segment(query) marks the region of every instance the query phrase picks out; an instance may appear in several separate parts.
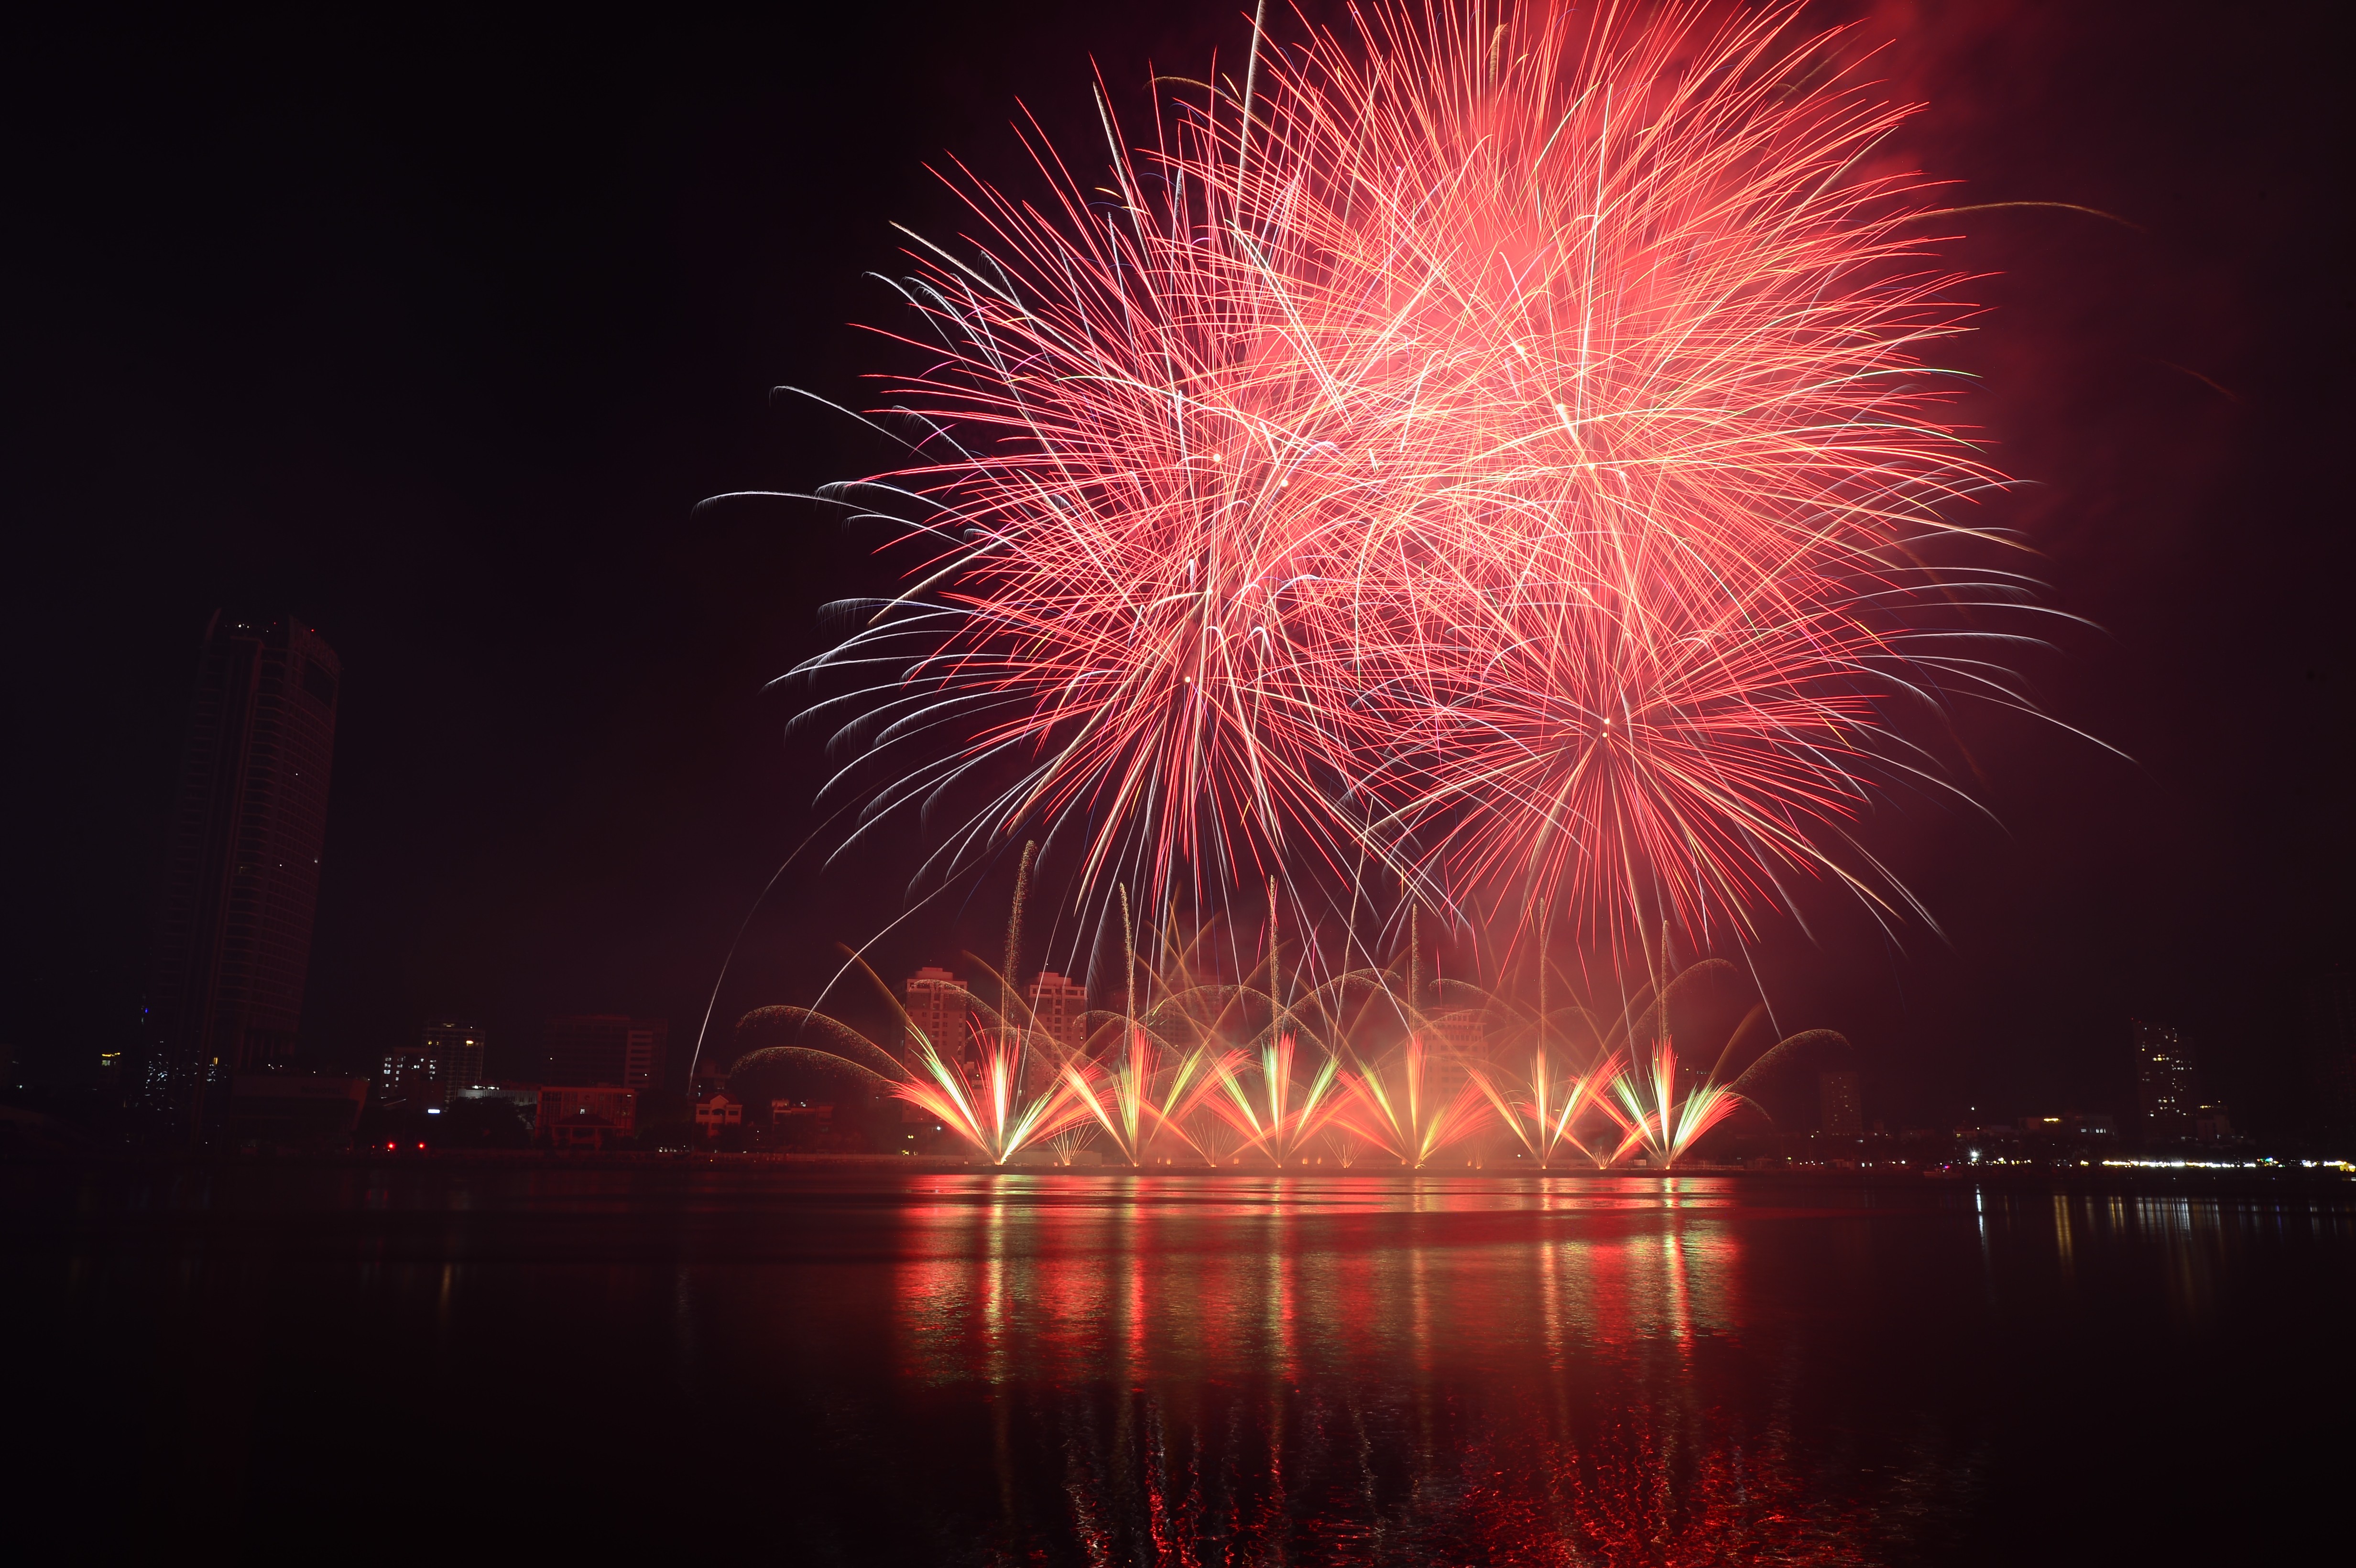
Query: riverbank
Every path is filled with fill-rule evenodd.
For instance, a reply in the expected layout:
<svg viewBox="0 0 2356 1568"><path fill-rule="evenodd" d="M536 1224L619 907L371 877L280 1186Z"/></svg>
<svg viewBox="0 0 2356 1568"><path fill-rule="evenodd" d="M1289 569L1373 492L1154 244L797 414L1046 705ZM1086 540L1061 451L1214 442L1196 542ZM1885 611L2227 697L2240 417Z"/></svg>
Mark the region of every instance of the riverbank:
<svg viewBox="0 0 2356 1568"><path fill-rule="evenodd" d="M2179 1190L2310 1189L2356 1193L2356 1165L2339 1160L2254 1159L2244 1162L2158 1158L2060 1164L1976 1164L1853 1168L1800 1166L1765 1168L1697 1162L1663 1170L1640 1166L1537 1168L1524 1162L1413 1168L1366 1162L1278 1168L1269 1164L1151 1166L1026 1163L1000 1167L961 1157L675 1150L618 1151L389 1149L380 1147L349 1151L297 1153L142 1152L24 1153L0 1158L0 1168L67 1168L243 1171L299 1168L705 1172L787 1177L928 1175L999 1176L1042 1183L1086 1186L1145 1179L1188 1182L1274 1178L1296 1181L1393 1184L1404 1179L1452 1183L1542 1178L1552 1184L1685 1179L1847 1188L1947 1186Z"/></svg>

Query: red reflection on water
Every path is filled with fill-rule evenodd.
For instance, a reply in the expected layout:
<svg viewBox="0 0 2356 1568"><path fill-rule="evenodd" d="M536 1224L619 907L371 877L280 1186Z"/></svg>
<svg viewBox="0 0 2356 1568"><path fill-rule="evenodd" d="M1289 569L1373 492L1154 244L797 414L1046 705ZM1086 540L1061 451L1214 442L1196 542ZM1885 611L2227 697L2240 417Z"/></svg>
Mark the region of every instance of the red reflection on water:
<svg viewBox="0 0 2356 1568"><path fill-rule="evenodd" d="M1268 1177L1214 1181L1145 1177L1081 1183L989 1177L948 1181L906 1211L894 1332L900 1372L916 1385L990 1384L1007 1392L994 1404L1009 1562L1061 1539L1090 1561L1351 1563L1406 1560L1569 1563L1864 1561L1854 1503L1823 1496L1778 1418L1707 1396L1695 1361L1742 1320L1740 1244L1709 1184L1685 1180L1385 1184ZM1017 1494L1056 1499L1044 1515Z"/></svg>
<svg viewBox="0 0 2356 1568"><path fill-rule="evenodd" d="M1537 1185L1407 1190L1267 1177L1215 1183L1143 1176L1094 1186L1009 1189L1023 1177L946 1181L905 1210L894 1318L901 1371L919 1381L1136 1378L1205 1371L1290 1380L1302 1371L1430 1375L1448 1366L1564 1364L1573 1339L1605 1343L1654 1333L1679 1341L1733 1321L1736 1243L1689 1194L1631 1194L1615 1187L1569 1196Z"/></svg>

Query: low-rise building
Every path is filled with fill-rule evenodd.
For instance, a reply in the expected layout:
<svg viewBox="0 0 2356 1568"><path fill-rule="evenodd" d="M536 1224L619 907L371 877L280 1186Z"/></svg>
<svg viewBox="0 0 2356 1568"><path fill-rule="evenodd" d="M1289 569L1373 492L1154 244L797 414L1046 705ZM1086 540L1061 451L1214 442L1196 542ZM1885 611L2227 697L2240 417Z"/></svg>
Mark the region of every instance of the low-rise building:
<svg viewBox="0 0 2356 1568"><path fill-rule="evenodd" d="M831 1128L834 1108L831 1104L812 1104L787 1099L773 1099L768 1105L772 1126L806 1125L825 1129Z"/></svg>
<svg viewBox="0 0 2356 1568"><path fill-rule="evenodd" d="M533 1116L537 1120L541 1087L534 1083L507 1084L480 1084L456 1089L452 1093L451 1104L495 1103L508 1104Z"/></svg>
<svg viewBox="0 0 2356 1568"><path fill-rule="evenodd" d="M724 1130L742 1126L744 1104L719 1091L698 1097L694 1109L696 1125L700 1134L715 1138Z"/></svg>
<svg viewBox="0 0 2356 1568"><path fill-rule="evenodd" d="M636 1132L637 1090L609 1085L550 1085L540 1088L534 1136L558 1147L603 1147L616 1138Z"/></svg>

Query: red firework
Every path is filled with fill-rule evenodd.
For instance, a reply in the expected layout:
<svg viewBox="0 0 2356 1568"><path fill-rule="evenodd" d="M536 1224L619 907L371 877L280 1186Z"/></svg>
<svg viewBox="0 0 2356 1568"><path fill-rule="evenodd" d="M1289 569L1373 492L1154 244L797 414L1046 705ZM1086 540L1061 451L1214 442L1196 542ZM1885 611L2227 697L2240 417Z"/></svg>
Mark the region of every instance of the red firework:
<svg viewBox="0 0 2356 1568"><path fill-rule="evenodd" d="M1912 770L1900 712L1959 688L2019 700L1954 618L1956 605L2019 603L2020 580L1941 563L1956 503L1997 480L1943 422L1925 348L1959 329L1948 278L1912 260L1915 178L1872 171L1871 150L1904 115L1855 82L1838 34L1793 38L1794 10L1604 12L1446 4L1372 10L1350 40L1309 29L1296 48L1256 46L1243 92L1214 91L1158 118L1152 146L1130 152L1108 114L1110 186L1077 179L1050 147L1033 147L1055 199L1034 206L969 179L962 188L986 229L971 262L927 247L907 293L936 335L934 368L897 387L896 411L922 422L917 458L873 484L926 507L921 533L942 543L916 588L819 664L901 657L862 734L913 743L964 727L872 799L874 813L988 773L996 789L955 845L1045 819L1084 837L1083 882L1130 879L1155 907L1182 880L1203 901L1279 867L1385 868L1440 902L1490 890L1525 912L1621 938L1655 920L1746 930L1799 879L1833 874L1879 902L1892 890L1839 840L1874 779Z"/></svg>

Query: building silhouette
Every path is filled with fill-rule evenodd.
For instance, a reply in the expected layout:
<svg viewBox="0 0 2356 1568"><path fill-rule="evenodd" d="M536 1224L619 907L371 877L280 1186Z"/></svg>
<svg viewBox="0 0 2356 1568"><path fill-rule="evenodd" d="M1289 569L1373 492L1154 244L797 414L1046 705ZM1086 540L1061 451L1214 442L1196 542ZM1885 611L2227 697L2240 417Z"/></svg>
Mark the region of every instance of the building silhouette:
<svg viewBox="0 0 2356 1568"><path fill-rule="evenodd" d="M388 1105L408 1104L434 1108L446 1108L456 1090L478 1086L485 1082L485 1038L481 1027L466 1020L429 1020L417 1047L388 1052L378 1064L377 1088L380 1103Z"/></svg>
<svg viewBox="0 0 2356 1568"><path fill-rule="evenodd" d="M1859 1073L1849 1071L1830 1071L1818 1073L1821 1131L1831 1137L1860 1137L1864 1131Z"/></svg>
<svg viewBox="0 0 2356 1568"><path fill-rule="evenodd" d="M1483 1014L1473 1009L1459 1009L1432 1018L1427 1034L1426 1091L1434 1105L1451 1105L1470 1086L1473 1072L1489 1065L1490 1052Z"/></svg>
<svg viewBox="0 0 2356 1568"><path fill-rule="evenodd" d="M248 1071L285 1066L295 1058L323 849L340 673L339 659L312 629L291 618L215 613L203 637L187 735L170 809L147 1008L150 1088L186 1088L214 1066Z"/></svg>
<svg viewBox="0 0 2356 1568"><path fill-rule="evenodd" d="M2136 1070L2139 1131L2147 1142L2179 1141L2193 1137L2199 1104L2192 1042L2173 1028L2136 1019L2132 1021Z"/></svg>
<svg viewBox="0 0 2356 1568"><path fill-rule="evenodd" d="M916 1033L919 1029L946 1062L962 1060L969 1050L966 1023L972 999L965 984L948 969L929 966L921 969L905 984L905 1009L908 1019L901 1047L904 1063L914 1067L918 1057Z"/></svg>
<svg viewBox="0 0 2356 1568"><path fill-rule="evenodd" d="M668 1020L616 1015L580 1015L547 1019L542 1040L548 1083L570 1086L615 1086L642 1089L662 1085L667 1062Z"/></svg>
<svg viewBox="0 0 2356 1568"><path fill-rule="evenodd" d="M539 1092L533 1140L562 1147L603 1148L610 1140L631 1136L637 1129L637 1090L606 1085L544 1086Z"/></svg>
<svg viewBox="0 0 2356 1568"><path fill-rule="evenodd" d="M453 1086L443 1072L443 1065L428 1050L407 1048L388 1051L377 1064L375 1089L379 1104L388 1106L408 1106L423 1109L439 1109L446 1106Z"/></svg>
<svg viewBox="0 0 2356 1568"><path fill-rule="evenodd" d="M2356 978L2347 963L2337 961L2319 966L2307 986L2304 1027L2315 1096L2308 1115L2316 1128L2344 1136L2356 1129Z"/></svg>
<svg viewBox="0 0 2356 1568"><path fill-rule="evenodd" d="M470 1020L439 1019L427 1021L422 1032L422 1048L444 1064L444 1076L454 1087L470 1087L488 1083L486 1065L487 1036L479 1024Z"/></svg>

